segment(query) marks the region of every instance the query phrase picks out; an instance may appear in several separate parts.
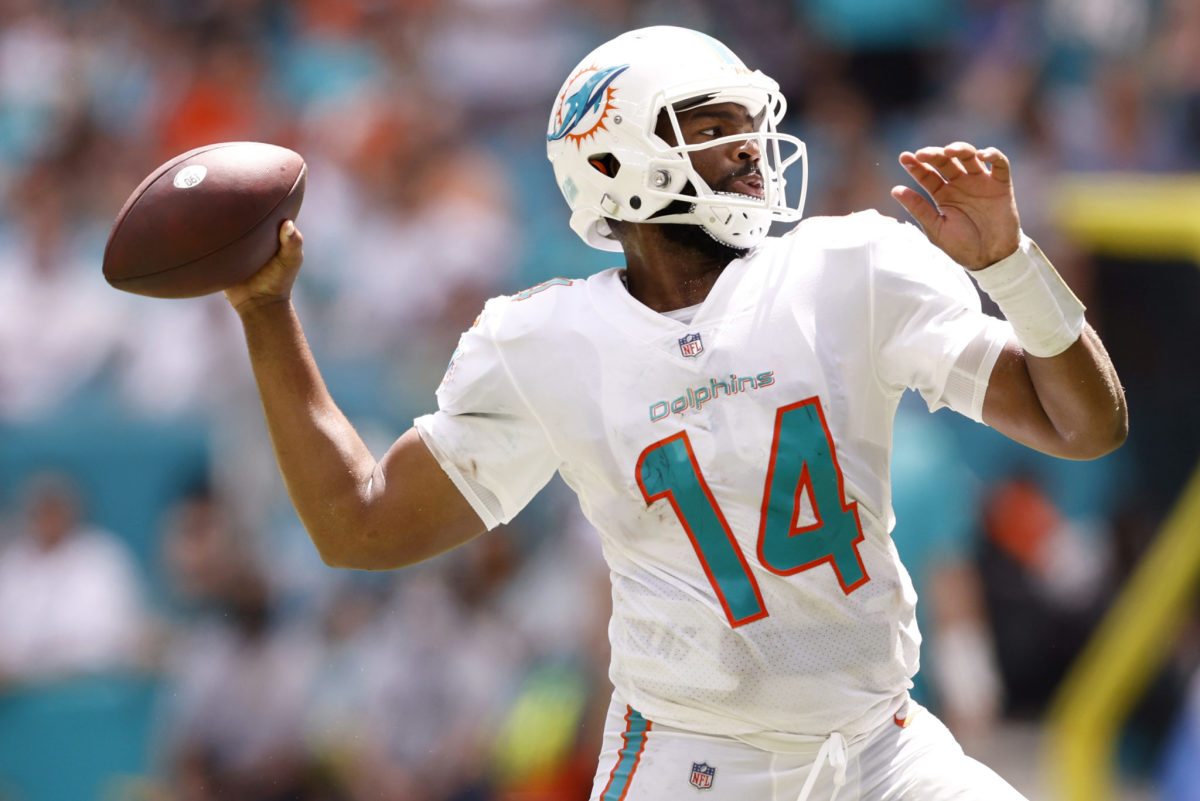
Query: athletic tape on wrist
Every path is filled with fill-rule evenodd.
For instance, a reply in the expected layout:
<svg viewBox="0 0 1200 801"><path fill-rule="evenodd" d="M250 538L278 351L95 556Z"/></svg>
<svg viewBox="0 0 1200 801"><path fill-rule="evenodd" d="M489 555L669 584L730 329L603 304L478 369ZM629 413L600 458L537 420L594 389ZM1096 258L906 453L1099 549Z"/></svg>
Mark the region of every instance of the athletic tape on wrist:
<svg viewBox="0 0 1200 801"><path fill-rule="evenodd" d="M1012 326L1019 342L1026 352L1037 357L1055 356L1064 351L1078 339L1083 329L1085 307L1069 288L1033 240L1022 232L1019 247L1013 254L983 269L970 271L981 289L991 297Z"/></svg>

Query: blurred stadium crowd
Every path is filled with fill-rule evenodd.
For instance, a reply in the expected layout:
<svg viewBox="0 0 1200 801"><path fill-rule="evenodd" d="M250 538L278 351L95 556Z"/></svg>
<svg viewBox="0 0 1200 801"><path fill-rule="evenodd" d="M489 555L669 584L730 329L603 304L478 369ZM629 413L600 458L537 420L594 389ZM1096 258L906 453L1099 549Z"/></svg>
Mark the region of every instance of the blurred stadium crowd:
<svg viewBox="0 0 1200 801"><path fill-rule="evenodd" d="M333 393L377 452L425 410L456 340L489 296L615 264L576 241L544 155L545 121L557 87L581 55L623 29L662 22L704 29L779 81L790 100L789 129L809 144L811 215L873 208L899 215L888 196L900 150L961 139L1003 148L1013 160L1023 222L1082 296L1130 391L1131 442L1100 462L1072 465L1030 455L977 426L903 403L896 444L896 538L921 592L926 643L917 694L984 754L1010 725L1039 723L1057 684L1161 522L1200 453L1194 347L1200 286L1194 264L1106 260L1062 234L1052 200L1060 176L1085 171L1190 172L1200 168L1200 1L1186 0L0 0L0 800L64 798L561 801L587 798L607 693L607 578L595 541L558 482L513 523L428 564L380 576L322 567L290 509L273 464L236 319L221 297L166 302L120 294L104 284L99 265L110 224L128 194L153 167L188 148L223 140L265 140L297 149L309 163L308 195L299 218L307 252L296 300ZM1200 647L1191 625L1124 732L1120 771L1164 799L1196 798L1200 690L1188 688ZM1017 763L1007 777L1035 798L1034 765Z"/></svg>

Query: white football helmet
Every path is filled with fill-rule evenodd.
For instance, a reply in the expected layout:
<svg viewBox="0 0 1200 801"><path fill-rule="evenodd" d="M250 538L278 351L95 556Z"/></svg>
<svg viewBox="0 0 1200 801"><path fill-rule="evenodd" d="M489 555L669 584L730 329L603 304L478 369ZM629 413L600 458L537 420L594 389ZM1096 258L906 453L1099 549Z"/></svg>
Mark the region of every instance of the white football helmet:
<svg viewBox="0 0 1200 801"><path fill-rule="evenodd" d="M607 219L638 222L697 224L718 241L735 248L751 248L762 241L774 221L793 222L801 217L807 182L806 163L796 206L786 204L784 170L797 160L806 160L804 142L776 130L786 108L777 82L757 70L751 72L727 46L705 34L679 27L657 26L628 32L598 47L580 62L561 88L548 122L547 151L559 186L572 211L570 226L589 246L619 252L622 246L612 235ZM750 141L757 145L765 197L713 191L694 169L688 153L697 149ZM755 133L723 137L698 145L684 146L676 112L704 105L735 101L763 121ZM655 133L661 115L665 111L679 145L671 145ZM784 159L781 144L795 149Z"/></svg>

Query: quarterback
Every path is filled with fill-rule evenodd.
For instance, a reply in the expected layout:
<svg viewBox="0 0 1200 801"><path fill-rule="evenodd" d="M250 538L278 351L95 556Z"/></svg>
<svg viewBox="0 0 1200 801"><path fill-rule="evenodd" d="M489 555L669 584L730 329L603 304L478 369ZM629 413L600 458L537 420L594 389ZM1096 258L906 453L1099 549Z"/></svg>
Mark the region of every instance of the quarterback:
<svg viewBox="0 0 1200 801"><path fill-rule="evenodd" d="M1094 459L1121 445L1128 427L1123 395L1112 364L1079 303L1040 250L1022 233L1005 154L963 142L902 153L899 161L922 191L898 186L892 194L921 228L872 212L800 221L805 179L788 184L786 170L807 167L804 143L777 130L785 109L777 84L709 36L675 27L631 31L598 47L569 75L552 106L545 143L575 231L589 246L624 253L624 265L578 280L558 279L489 303L462 338L437 393L437 410L416 420L379 461L371 454L327 393L289 299L302 259L301 236L291 221L282 226L279 253L252 278L226 292L243 325L276 455L294 505L326 563L363 570L396 568L432 557L514 517L557 472L573 490L601 538L612 581L612 700L592 801L656 801L702 795L716 800L1021 798L1014 789L960 749L945 726L907 697L919 650L913 587L890 538L889 459L896 406L906 389L916 389L931 409L948 407L1037 450L1069 459ZM1005 320L982 314L974 283L995 300ZM769 231L775 222L798 223L780 237Z"/></svg>

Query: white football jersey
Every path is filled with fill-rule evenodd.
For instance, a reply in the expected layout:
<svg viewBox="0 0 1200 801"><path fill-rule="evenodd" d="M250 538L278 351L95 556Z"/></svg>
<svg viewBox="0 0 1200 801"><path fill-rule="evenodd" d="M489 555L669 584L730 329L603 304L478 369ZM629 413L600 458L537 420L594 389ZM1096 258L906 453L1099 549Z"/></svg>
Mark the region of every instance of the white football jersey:
<svg viewBox="0 0 1200 801"><path fill-rule="evenodd" d="M895 408L906 387L918 389L932 409L948 406L979 421L990 370L1012 329L983 313L966 272L929 243L919 229L869 211L842 218L812 218L728 265L688 325L652 311L628 294L618 268L580 280L557 279L512 296L489 300L477 324L463 335L438 393L439 411L416 420L422 438L489 527L511 520L557 471L578 495L583 512L600 533L612 580L611 679L624 699L648 719L717 735L773 731L816 736L862 732L889 716L917 668L919 637L914 614L915 592L890 537L889 457Z"/></svg>

